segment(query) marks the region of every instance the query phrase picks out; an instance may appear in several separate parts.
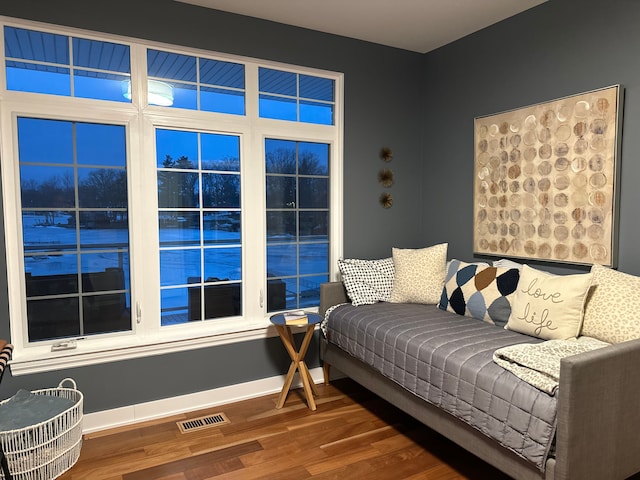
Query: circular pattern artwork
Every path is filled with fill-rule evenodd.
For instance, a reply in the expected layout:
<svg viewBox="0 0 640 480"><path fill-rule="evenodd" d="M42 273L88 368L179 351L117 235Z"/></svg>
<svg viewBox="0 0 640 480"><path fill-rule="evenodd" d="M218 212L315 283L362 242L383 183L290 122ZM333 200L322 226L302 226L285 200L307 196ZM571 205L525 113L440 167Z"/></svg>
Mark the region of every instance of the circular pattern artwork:
<svg viewBox="0 0 640 480"><path fill-rule="evenodd" d="M475 119L474 252L484 254L538 259L572 263L613 265L615 188L619 122L619 86L615 86L520 109Z"/></svg>

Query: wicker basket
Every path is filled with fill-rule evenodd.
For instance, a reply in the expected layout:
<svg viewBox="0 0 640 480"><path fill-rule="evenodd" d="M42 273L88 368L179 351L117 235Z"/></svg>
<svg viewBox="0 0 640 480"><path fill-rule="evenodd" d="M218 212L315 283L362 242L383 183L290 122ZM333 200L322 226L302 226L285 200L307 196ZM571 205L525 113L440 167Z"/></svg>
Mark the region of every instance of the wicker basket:
<svg viewBox="0 0 640 480"><path fill-rule="evenodd" d="M73 406L47 421L24 428L7 431L0 431L0 442L8 463L11 476L14 480L43 480L54 479L72 467L79 458L82 442L83 395L76 387L75 380L65 377L56 388L32 391L33 394L55 396L64 398L74 402ZM66 388L62 385L67 381L72 384L72 388ZM5 478L0 469L0 480Z"/></svg>

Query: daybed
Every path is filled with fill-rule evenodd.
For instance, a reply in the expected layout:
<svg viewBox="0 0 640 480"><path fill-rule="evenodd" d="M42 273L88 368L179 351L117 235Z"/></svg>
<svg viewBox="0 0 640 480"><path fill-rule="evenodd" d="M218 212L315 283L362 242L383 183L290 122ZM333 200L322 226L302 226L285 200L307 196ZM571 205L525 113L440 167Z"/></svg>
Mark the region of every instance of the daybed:
<svg viewBox="0 0 640 480"><path fill-rule="evenodd" d="M542 392L493 362L490 352L506 344L535 343L543 340L440 308L436 305L382 301L353 305L343 282L322 283L320 293L320 315L330 311L323 327L321 353L327 382L330 365L433 429L512 477L519 479L563 479L582 480L625 479L640 470L640 340L621 341L592 351L562 358L557 389L553 394ZM480 358L481 372L466 370L471 357ZM420 344L432 344L424 353L411 342L412 337ZM588 295L611 294L604 286L599 292L592 287ZM635 276L631 287L637 298L640 284ZM460 337L456 331L475 330L470 337ZM505 403L505 397L512 402L492 411L493 403ZM486 385L487 374L495 376L495 382ZM456 357L466 351L467 356L456 363ZM626 293L624 287L617 298L623 299ZM521 407L532 401L530 409Z"/></svg>

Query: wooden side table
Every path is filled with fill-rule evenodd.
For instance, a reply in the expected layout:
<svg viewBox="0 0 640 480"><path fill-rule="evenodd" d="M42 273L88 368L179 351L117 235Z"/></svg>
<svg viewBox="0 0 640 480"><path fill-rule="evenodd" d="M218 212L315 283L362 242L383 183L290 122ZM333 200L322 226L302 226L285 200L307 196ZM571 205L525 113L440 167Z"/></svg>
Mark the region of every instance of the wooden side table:
<svg viewBox="0 0 640 480"><path fill-rule="evenodd" d="M322 318L320 315L313 313L306 313L307 317L307 323L302 325L287 325L283 313L270 316L270 321L274 324L285 347L291 359L291 363L278 401L276 406L277 410L283 407L292 384L293 378L296 371L299 371L309 409L316 411L316 406L313 395L318 395L317 388L312 378L304 359L314 333L315 326L321 322ZM293 337L292 328L301 329L306 329L304 337L299 349L296 348L296 344Z"/></svg>

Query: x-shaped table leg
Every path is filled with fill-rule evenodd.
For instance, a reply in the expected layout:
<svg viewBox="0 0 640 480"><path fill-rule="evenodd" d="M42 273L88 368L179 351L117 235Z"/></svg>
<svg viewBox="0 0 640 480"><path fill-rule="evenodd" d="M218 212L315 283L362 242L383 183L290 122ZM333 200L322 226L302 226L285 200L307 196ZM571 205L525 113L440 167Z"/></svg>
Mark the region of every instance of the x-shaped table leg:
<svg viewBox="0 0 640 480"><path fill-rule="evenodd" d="M308 405L311 410L316 410L316 405L313 396L318 394L317 388L305 363L304 358L314 333L315 325L308 325L305 335L299 350L296 351L295 341L290 326L276 325L277 330L286 349L292 361L289 368L282 391L276 406L279 409L283 407L294 377L295 372L299 370L301 380L303 384L305 394Z"/></svg>

